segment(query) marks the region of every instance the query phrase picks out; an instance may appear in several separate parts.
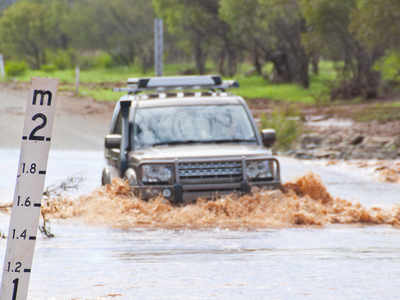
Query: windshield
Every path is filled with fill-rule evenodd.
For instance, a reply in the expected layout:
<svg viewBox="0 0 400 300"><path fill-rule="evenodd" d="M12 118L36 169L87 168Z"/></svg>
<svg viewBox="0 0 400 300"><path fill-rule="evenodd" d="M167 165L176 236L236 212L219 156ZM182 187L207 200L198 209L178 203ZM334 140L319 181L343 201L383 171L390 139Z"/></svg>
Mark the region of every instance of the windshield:
<svg viewBox="0 0 400 300"><path fill-rule="evenodd" d="M256 136L253 127L245 110L242 105L201 105L197 106L156 107L146 108L137 108L133 133L134 145L135 149L140 149L153 146L160 145L187 144L192 143L208 143L239 142L256 143Z"/></svg>

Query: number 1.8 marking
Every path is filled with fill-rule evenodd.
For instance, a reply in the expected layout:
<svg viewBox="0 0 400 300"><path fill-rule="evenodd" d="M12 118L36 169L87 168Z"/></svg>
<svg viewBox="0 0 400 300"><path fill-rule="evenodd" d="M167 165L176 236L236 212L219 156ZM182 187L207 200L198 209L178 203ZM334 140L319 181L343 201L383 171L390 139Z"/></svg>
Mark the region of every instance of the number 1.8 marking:
<svg viewBox="0 0 400 300"><path fill-rule="evenodd" d="M35 174L37 170L37 164L35 163L31 163L30 165L25 163L22 163L22 174L26 174L24 173L31 174Z"/></svg>

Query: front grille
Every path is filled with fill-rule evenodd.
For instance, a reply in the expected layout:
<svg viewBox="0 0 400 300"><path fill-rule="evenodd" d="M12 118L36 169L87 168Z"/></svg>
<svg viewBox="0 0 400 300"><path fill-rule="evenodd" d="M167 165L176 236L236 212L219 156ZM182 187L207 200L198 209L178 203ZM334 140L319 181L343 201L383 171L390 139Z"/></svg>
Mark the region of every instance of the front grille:
<svg viewBox="0 0 400 300"><path fill-rule="evenodd" d="M178 164L178 174L180 178L181 183L190 183L194 184L209 183L225 183L242 182L242 161L227 161L225 162L187 162Z"/></svg>

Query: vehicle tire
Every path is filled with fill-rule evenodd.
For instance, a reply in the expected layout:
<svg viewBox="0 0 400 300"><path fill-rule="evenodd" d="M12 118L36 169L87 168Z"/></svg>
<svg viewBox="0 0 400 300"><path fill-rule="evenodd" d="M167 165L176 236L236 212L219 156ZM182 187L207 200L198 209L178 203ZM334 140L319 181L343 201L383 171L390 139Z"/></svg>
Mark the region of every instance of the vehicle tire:
<svg viewBox="0 0 400 300"><path fill-rule="evenodd" d="M107 184L111 184L111 174L108 168L104 168L102 172L102 176L101 181L102 186L106 185Z"/></svg>
<svg viewBox="0 0 400 300"><path fill-rule="evenodd" d="M129 184L132 188L132 186L136 186L137 185L137 181L136 172L131 168L129 168L125 173L125 177L128 181Z"/></svg>

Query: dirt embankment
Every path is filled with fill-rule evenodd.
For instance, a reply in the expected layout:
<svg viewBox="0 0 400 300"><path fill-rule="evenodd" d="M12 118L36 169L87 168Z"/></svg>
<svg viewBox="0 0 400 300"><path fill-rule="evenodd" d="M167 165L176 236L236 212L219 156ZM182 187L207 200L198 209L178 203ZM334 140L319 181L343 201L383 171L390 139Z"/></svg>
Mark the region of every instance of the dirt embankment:
<svg viewBox="0 0 400 300"><path fill-rule="evenodd" d="M329 159L378 159L382 160L386 159L400 159L400 121L395 121L382 124L375 121L366 123L359 123L348 120L337 120L336 119L318 122L311 122L306 125L306 133L300 137L294 149L289 153L297 158L318 159L322 158Z"/></svg>
<svg viewBox="0 0 400 300"><path fill-rule="evenodd" d="M114 104L112 103L100 103L88 98L74 96L68 92L59 92L57 98L57 108L53 134L52 148L62 150L103 150L103 145L104 137L108 129ZM0 83L0 134L4 137L0 142L0 148L18 148L20 145L20 137L22 133L24 118L26 101L29 94L29 84L23 83Z"/></svg>
<svg viewBox="0 0 400 300"><path fill-rule="evenodd" d="M287 104L259 99L249 101L249 105L255 116L260 117L263 113L268 117L272 111L277 110L282 112L289 111L297 113L293 116L303 122L304 132L298 139L292 150L287 153L288 155L305 159L342 159L346 160L355 159L400 159L400 107L397 102L392 102L384 100L374 102L352 103L334 103L322 106L299 104Z"/></svg>

